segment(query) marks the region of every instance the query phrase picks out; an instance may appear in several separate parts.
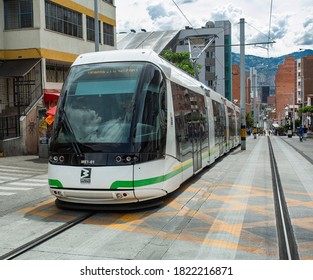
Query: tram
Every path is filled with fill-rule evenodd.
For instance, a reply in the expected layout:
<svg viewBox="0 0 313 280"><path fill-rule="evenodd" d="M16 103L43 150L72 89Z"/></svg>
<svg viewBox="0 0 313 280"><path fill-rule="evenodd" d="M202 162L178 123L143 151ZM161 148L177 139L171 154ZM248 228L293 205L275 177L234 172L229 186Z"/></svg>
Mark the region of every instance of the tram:
<svg viewBox="0 0 313 280"><path fill-rule="evenodd" d="M240 144L240 112L239 108L214 91L163 59L151 50L118 50L83 54L78 57L71 67L69 74L63 86L57 107L52 135L49 146L48 178L50 193L56 197L56 206L70 205L78 208L83 205L132 205L153 200L165 196L178 188L185 181L221 156Z"/></svg>

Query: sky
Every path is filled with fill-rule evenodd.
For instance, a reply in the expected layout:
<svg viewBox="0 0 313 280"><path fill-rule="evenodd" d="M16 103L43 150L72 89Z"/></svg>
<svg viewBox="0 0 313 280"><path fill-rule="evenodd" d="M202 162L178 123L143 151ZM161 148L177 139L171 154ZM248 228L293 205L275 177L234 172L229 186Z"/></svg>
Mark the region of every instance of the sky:
<svg viewBox="0 0 313 280"><path fill-rule="evenodd" d="M145 29L149 32L154 31L179 30L189 26L196 28L202 28L208 21L229 20L232 25L232 44L238 44L240 36L239 22L241 18L245 18L245 42L251 44L265 42L275 42L268 47L261 44L246 46L245 53L264 57L275 57L283 55L303 49L313 49L313 0L235 0L231 1L223 0L137 0L132 1L122 0L115 0L117 24L117 33L122 32L128 32L133 29L141 33L141 29ZM238 53L240 52L239 47L233 46L232 51ZM267 39L270 33L270 40Z"/></svg>

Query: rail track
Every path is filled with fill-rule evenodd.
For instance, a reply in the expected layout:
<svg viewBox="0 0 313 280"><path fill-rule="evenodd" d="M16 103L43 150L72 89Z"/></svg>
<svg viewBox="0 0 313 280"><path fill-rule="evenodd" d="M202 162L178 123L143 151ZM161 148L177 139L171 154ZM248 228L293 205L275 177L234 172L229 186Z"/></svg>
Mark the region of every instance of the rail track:
<svg viewBox="0 0 313 280"><path fill-rule="evenodd" d="M273 190L275 207L276 221L277 230L279 246L279 256L281 260L299 260L299 256L296 242L288 210L287 204L285 198L277 164L271 142L270 137L268 137L268 142L270 159L272 176Z"/></svg>
<svg viewBox="0 0 313 280"><path fill-rule="evenodd" d="M95 214L93 212L89 212L82 215L64 224L33 240L1 256L0 255L0 260L10 260L14 259L20 255L21 255L30 250L43 243L64 232L70 228L86 220Z"/></svg>

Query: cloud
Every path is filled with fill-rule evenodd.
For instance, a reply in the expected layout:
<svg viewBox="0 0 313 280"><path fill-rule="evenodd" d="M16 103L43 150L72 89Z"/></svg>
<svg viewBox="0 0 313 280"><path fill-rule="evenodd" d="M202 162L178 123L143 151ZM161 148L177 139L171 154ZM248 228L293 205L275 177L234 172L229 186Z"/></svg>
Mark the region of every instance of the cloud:
<svg viewBox="0 0 313 280"><path fill-rule="evenodd" d="M216 9L211 13L211 17L213 17L209 20L216 21L225 20L229 20L233 23L232 24L239 22L239 20L242 16L242 9L239 8L234 6L231 4L227 5L217 9Z"/></svg>
<svg viewBox="0 0 313 280"><path fill-rule="evenodd" d="M175 7L169 8L162 3L159 4L146 6L148 7L146 9L147 11L151 22L150 26L151 24L150 30L160 31L181 29L185 20L179 13Z"/></svg>
<svg viewBox="0 0 313 280"><path fill-rule="evenodd" d="M152 5L147 7L147 10L149 15L152 20L155 20L161 17L165 17L169 15L168 14L166 10L163 5L164 4L159 4L155 5Z"/></svg>
<svg viewBox="0 0 313 280"><path fill-rule="evenodd" d="M257 24L254 19L251 18L249 22L247 23L246 32L246 41L249 43L261 43L271 41L276 41L282 39L287 35L288 31L289 24L288 21L290 17L289 15L274 15L273 14L271 23L270 34L269 33L268 24L264 25L265 26L258 27Z"/></svg>
<svg viewBox="0 0 313 280"><path fill-rule="evenodd" d="M276 16L274 16L274 20L272 25L271 26L270 38L274 40L281 39L287 35L288 29L289 24L288 23L289 17L288 15L284 17L279 16L279 18L278 20Z"/></svg>
<svg viewBox="0 0 313 280"><path fill-rule="evenodd" d="M193 3L199 1L197 0L193 1L195 0L179 0L175 2L179 5L182 4Z"/></svg>
<svg viewBox="0 0 313 280"><path fill-rule="evenodd" d="M313 18L306 18L306 19L303 24L303 26L304 30L299 33L298 36L295 37L295 43L298 45L313 45Z"/></svg>

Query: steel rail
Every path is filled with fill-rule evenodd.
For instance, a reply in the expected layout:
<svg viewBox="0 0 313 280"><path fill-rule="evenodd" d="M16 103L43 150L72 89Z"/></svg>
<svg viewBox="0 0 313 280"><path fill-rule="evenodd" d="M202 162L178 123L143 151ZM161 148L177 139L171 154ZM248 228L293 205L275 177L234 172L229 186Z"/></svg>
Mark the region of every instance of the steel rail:
<svg viewBox="0 0 313 280"><path fill-rule="evenodd" d="M59 234L80 223L94 215L94 212L89 212L66 223L62 225L31 241L1 256L0 255L0 260L9 260L13 259L22 254L28 251L45 242Z"/></svg>
<svg viewBox="0 0 313 280"><path fill-rule="evenodd" d="M275 209L276 217L276 222L278 237L279 249L279 253L280 259L285 260L299 260L299 256L292 226L283 190L275 157L272 145L269 136L268 138L268 142L270 158L271 167L274 198Z"/></svg>

